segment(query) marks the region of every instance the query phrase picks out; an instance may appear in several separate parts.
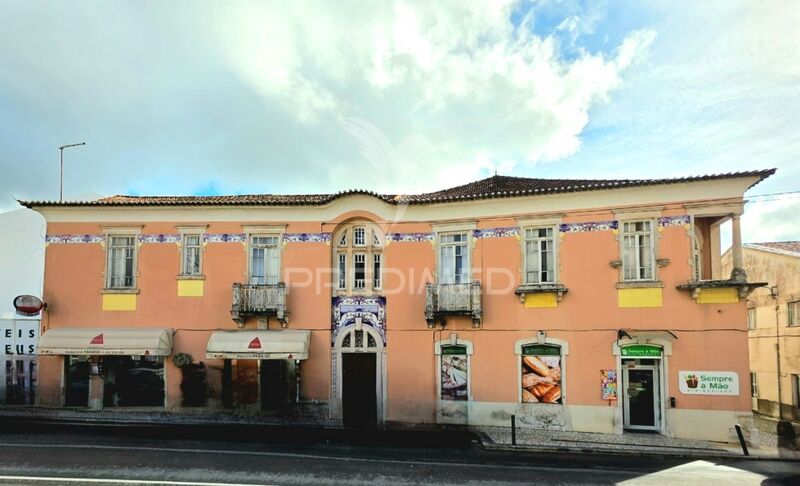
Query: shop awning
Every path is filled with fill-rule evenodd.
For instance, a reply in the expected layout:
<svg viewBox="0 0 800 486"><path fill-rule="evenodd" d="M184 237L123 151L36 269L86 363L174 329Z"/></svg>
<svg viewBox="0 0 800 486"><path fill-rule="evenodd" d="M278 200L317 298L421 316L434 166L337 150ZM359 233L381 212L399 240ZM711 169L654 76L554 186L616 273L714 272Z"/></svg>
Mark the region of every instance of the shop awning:
<svg viewBox="0 0 800 486"><path fill-rule="evenodd" d="M212 333L207 346L206 359L288 359L303 360L308 359L310 344L310 331L298 330L251 330L246 331L217 331Z"/></svg>
<svg viewBox="0 0 800 486"><path fill-rule="evenodd" d="M38 348L38 355L124 355L139 356L143 355L166 356L171 355L173 340L173 330L168 328L131 329L87 328L68 328L64 329L51 329L47 331L40 337Z"/></svg>

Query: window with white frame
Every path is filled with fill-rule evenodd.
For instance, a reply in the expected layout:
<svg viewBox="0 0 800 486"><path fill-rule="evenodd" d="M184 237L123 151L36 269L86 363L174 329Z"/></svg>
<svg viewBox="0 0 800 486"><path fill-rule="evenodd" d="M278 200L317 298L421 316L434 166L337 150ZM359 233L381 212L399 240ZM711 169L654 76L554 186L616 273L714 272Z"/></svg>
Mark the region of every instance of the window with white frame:
<svg viewBox="0 0 800 486"><path fill-rule="evenodd" d="M109 235L108 240L107 288L112 289L131 289L135 288L136 235Z"/></svg>
<svg viewBox="0 0 800 486"><path fill-rule="evenodd" d="M334 288L341 292L357 292L361 294L378 289L382 286L382 276L381 272L383 263L381 243L383 238L381 231L375 226L365 221L346 223L333 235L337 244L333 252Z"/></svg>
<svg viewBox="0 0 800 486"><path fill-rule="evenodd" d="M354 242L354 246L366 246L366 229L363 227L355 227L353 234Z"/></svg>
<svg viewBox="0 0 800 486"><path fill-rule="evenodd" d="M653 223L648 221L624 222L622 230L622 257L623 281L639 281L654 280L655 255L654 246Z"/></svg>
<svg viewBox="0 0 800 486"><path fill-rule="evenodd" d="M439 269L438 273L439 283L444 284L458 284L469 283L470 278L469 245L467 233L454 233L440 235L439 246Z"/></svg>
<svg viewBox="0 0 800 486"><path fill-rule="evenodd" d="M796 326L800 325L800 301L795 301L787 303L787 322L788 326Z"/></svg>
<svg viewBox="0 0 800 486"><path fill-rule="evenodd" d="M554 236L554 227L544 227L542 228L527 228L525 231L525 283L531 284L544 283L556 283L556 258Z"/></svg>
<svg viewBox="0 0 800 486"><path fill-rule="evenodd" d="M280 279L280 247L279 236L259 235L252 235L250 238L250 252L249 283L257 285L274 285L279 283Z"/></svg>
<svg viewBox="0 0 800 486"><path fill-rule="evenodd" d="M353 254L353 281L352 288L358 290L364 289L366 286L366 255L363 253Z"/></svg>
<svg viewBox="0 0 800 486"><path fill-rule="evenodd" d="M758 397L758 387L757 374L751 372L750 375L750 379L751 397L756 398Z"/></svg>
<svg viewBox="0 0 800 486"><path fill-rule="evenodd" d="M181 274L184 276L198 276L202 274L201 256L202 248L201 234L182 234L182 259Z"/></svg>
<svg viewBox="0 0 800 486"><path fill-rule="evenodd" d="M381 254L377 253L372 255L372 270L373 288L378 289L382 287L381 261Z"/></svg>
<svg viewBox="0 0 800 486"><path fill-rule="evenodd" d="M757 324L756 317L757 315L755 306L747 309L747 319L748 329L752 330L757 328Z"/></svg>
<svg viewBox="0 0 800 486"><path fill-rule="evenodd" d="M347 255L344 253L337 253L337 289L346 289L347 263Z"/></svg>

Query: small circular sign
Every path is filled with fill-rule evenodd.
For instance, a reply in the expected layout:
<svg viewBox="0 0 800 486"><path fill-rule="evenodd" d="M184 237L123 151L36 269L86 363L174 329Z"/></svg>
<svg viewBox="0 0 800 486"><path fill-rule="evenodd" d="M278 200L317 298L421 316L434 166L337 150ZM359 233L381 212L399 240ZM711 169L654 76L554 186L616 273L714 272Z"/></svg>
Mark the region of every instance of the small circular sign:
<svg viewBox="0 0 800 486"><path fill-rule="evenodd" d="M38 297L31 295L19 295L12 301L18 315L24 316L34 316L38 315L44 306L43 302Z"/></svg>

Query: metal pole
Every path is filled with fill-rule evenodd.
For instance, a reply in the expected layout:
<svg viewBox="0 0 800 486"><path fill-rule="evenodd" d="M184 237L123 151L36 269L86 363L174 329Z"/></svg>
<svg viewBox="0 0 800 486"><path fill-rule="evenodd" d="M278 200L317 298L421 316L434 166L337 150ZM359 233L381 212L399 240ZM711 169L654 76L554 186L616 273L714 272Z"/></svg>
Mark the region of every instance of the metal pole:
<svg viewBox="0 0 800 486"><path fill-rule="evenodd" d="M60 155L60 186L59 184L60 189L59 202L63 202L63 151L64 147L59 147Z"/></svg>
<svg viewBox="0 0 800 486"><path fill-rule="evenodd" d="M86 145L84 141L81 143L71 144L59 146L60 154L60 167L59 202L63 202L63 152L65 148L80 146Z"/></svg>
<svg viewBox="0 0 800 486"><path fill-rule="evenodd" d="M745 456L749 456L749 452L744 438L741 426L739 424L735 424L735 427L740 444L742 449Z"/></svg>
<svg viewBox="0 0 800 486"><path fill-rule="evenodd" d="M512 414L511 417L511 437L512 445L516 447L516 418L514 414Z"/></svg>

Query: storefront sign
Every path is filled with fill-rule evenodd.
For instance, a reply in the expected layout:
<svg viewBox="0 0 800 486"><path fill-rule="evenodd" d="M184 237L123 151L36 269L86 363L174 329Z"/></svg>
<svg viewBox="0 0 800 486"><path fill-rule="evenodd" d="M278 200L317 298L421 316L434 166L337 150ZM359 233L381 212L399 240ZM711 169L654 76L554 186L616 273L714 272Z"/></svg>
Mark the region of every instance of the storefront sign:
<svg viewBox="0 0 800 486"><path fill-rule="evenodd" d="M621 355L624 357L631 357L629 358L641 357L645 358L650 357L661 357L662 353L662 348L657 346L647 345L629 345L621 348Z"/></svg>
<svg viewBox="0 0 800 486"><path fill-rule="evenodd" d="M36 355L36 347L38 342L40 320L2 320L0 323L0 352L6 355Z"/></svg>
<svg viewBox="0 0 800 486"><path fill-rule="evenodd" d="M532 345L528 345L522 346L522 356L560 356L561 353L560 348L561 347L549 345L541 345L536 344Z"/></svg>
<svg viewBox="0 0 800 486"><path fill-rule="evenodd" d="M453 346L442 346L442 355L467 355L467 350L466 346L461 346L457 345Z"/></svg>
<svg viewBox="0 0 800 486"><path fill-rule="evenodd" d="M601 396L603 400L615 400L618 398L617 391L617 370L601 370Z"/></svg>
<svg viewBox="0 0 800 486"><path fill-rule="evenodd" d="M739 395L739 382L737 373L733 372L717 371L679 371L679 388L681 393L688 395Z"/></svg>

